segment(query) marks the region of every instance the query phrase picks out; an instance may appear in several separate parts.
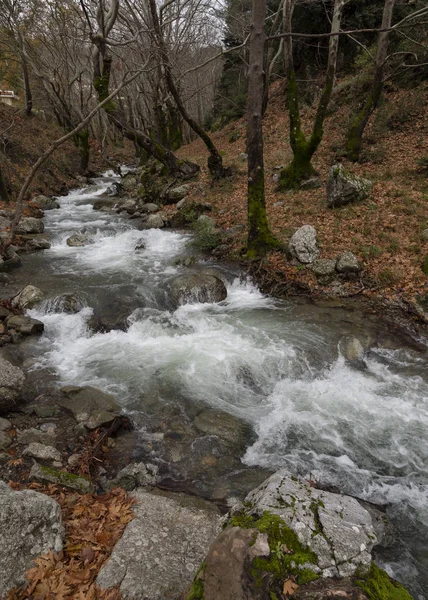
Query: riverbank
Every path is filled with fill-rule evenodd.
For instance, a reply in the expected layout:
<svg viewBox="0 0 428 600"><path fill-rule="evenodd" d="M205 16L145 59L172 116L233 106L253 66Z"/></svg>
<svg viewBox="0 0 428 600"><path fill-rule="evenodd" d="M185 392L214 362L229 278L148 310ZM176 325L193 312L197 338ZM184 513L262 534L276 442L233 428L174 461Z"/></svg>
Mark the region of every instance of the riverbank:
<svg viewBox="0 0 428 600"><path fill-rule="evenodd" d="M426 330L428 281L422 267L428 252L428 238L423 233L428 227L426 212L428 185L426 173L418 161L428 153L426 109L426 93L424 85L412 90L387 89L382 114L373 119L366 134L363 160L358 164L345 164L352 172L374 182L369 200L333 209L327 207L326 183L331 165L344 160L341 155L345 132L340 124L346 121L350 106L338 98L326 122L323 144L313 160L322 184L320 188L281 193L276 190L278 169L292 158L288 144L288 119L283 107L284 97L280 84L275 84L265 119L266 202L269 221L274 234L286 247L293 233L303 225L315 226L323 259L335 259L345 251L353 252L363 267L362 277L338 291L335 286L321 284L310 267L292 264L283 253L273 253L263 262L261 282L265 281L269 292L280 289L282 293L322 297L362 297L383 312L385 305L394 314L405 316L412 323L423 323ZM238 261L246 238L246 150L245 120L240 120L213 134L213 139L223 154L225 164L234 170L234 178L211 186L207 169L203 166L200 183L194 187L195 200L201 197L212 205L214 217L222 229L238 228L229 251ZM200 140L180 149L180 155L205 165L206 152ZM309 129L313 114L312 108L303 110L303 127ZM344 89L345 82L338 87Z"/></svg>

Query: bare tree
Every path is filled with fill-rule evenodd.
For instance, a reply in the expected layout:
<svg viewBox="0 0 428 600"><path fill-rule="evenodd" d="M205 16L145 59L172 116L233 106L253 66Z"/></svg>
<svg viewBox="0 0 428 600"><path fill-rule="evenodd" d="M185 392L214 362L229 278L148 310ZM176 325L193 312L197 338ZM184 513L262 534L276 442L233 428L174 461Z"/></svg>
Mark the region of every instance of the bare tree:
<svg viewBox="0 0 428 600"><path fill-rule="evenodd" d="M283 27L285 36L284 51L284 57L287 79L289 110L290 136L290 143L293 153L293 158L290 164L280 172L280 189L292 189L300 187L301 183L314 176L315 170L311 161L321 142L324 133L323 126L331 96L335 79L336 71L340 28L343 9L348 0L335 0L334 4L329 43L329 49L327 69L324 87L319 102L310 138L306 137L302 129L300 113L299 96L293 58L292 18L294 4L294 0L284 0L283 19Z"/></svg>
<svg viewBox="0 0 428 600"><path fill-rule="evenodd" d="M253 259L263 256L267 250L279 245L270 232L266 213L263 132L263 108L265 72L264 68L266 0L253 0L253 5L250 44L248 103L247 113L248 121L247 149L248 155L248 238L247 247L248 257Z"/></svg>

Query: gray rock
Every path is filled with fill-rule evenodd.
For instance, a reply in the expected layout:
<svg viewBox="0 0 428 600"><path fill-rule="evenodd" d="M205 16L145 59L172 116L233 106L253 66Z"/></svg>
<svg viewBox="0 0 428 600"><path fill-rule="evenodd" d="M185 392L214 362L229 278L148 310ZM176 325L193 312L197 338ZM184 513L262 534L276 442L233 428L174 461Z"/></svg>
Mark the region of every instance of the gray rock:
<svg viewBox="0 0 428 600"><path fill-rule="evenodd" d="M334 278L336 271L336 260L326 259L319 259L314 262L313 267L313 271L315 275L321 283L328 283Z"/></svg>
<svg viewBox="0 0 428 600"><path fill-rule="evenodd" d="M166 225L165 224L164 220L160 214L153 214L148 217L145 227L146 228L150 229L155 228L162 228Z"/></svg>
<svg viewBox="0 0 428 600"><path fill-rule="evenodd" d="M347 360L352 363L356 361L360 361L363 359L365 352L364 346L358 338L354 336L344 336L339 342L339 350L343 357Z"/></svg>
<svg viewBox="0 0 428 600"><path fill-rule="evenodd" d="M353 575L358 568L367 572L371 563L371 551L377 540L369 513L353 498L311 488L304 480L295 477L285 470L281 470L273 475L255 490L248 495L245 502L251 505L251 512L261 514L266 511L276 514L297 534L299 541L314 552L317 556L319 568L323 577L345 577Z"/></svg>
<svg viewBox="0 0 428 600"><path fill-rule="evenodd" d="M21 369L11 364L11 363L0 357L0 414L8 411L17 407L17 402L20 396L24 384L25 378L24 374Z"/></svg>
<svg viewBox="0 0 428 600"><path fill-rule="evenodd" d="M165 203L177 203L183 199L189 194L192 189L192 184L184 184L182 185L168 190L165 197Z"/></svg>
<svg viewBox="0 0 428 600"><path fill-rule="evenodd" d="M25 217L20 220L17 230L17 234L35 234L44 232L44 225L43 220L32 217Z"/></svg>
<svg viewBox="0 0 428 600"><path fill-rule="evenodd" d="M141 251L146 249L146 244L144 240L140 240L136 245L134 249L136 251Z"/></svg>
<svg viewBox="0 0 428 600"><path fill-rule="evenodd" d="M40 195L33 198L33 203L35 203L40 209L45 210L49 210L58 209L60 208L60 204L58 202L55 198L49 197L42 195Z"/></svg>
<svg viewBox="0 0 428 600"><path fill-rule="evenodd" d="M339 207L353 202L366 200L370 195L372 188L372 182L368 180L347 172L341 164L332 166L327 183L327 202L329 207Z"/></svg>
<svg viewBox="0 0 428 600"><path fill-rule="evenodd" d="M126 528L122 537L114 549L111 557L99 574L96 582L103 589L119 586L122 600L172 600L178 597L190 583L201 563L204 559L211 543L215 539L221 528L222 518L214 505L195 497L165 492L152 493L143 489L136 492L135 518Z"/></svg>
<svg viewBox="0 0 428 600"><path fill-rule="evenodd" d="M146 203L141 206L141 212L146 213L155 213L159 211L161 209L160 208L157 204L151 203Z"/></svg>
<svg viewBox="0 0 428 600"><path fill-rule="evenodd" d="M12 246L10 246L5 250L4 257L3 267L8 268L12 268L17 267L21 265L21 260L17 252L16 251L16 247Z"/></svg>
<svg viewBox="0 0 428 600"><path fill-rule="evenodd" d="M197 220L197 223L201 224L210 229L214 229L216 227L217 223L216 219L212 218L207 215L200 215Z"/></svg>
<svg viewBox="0 0 428 600"><path fill-rule="evenodd" d="M26 581L25 574L33 565L33 561L39 556L50 551L57 552L62 551L62 542L64 534L62 523L60 506L52 499L36 491L30 490L15 492L6 484L0 481L0 597L4 598L11 588L25 585Z"/></svg>
<svg viewBox="0 0 428 600"><path fill-rule="evenodd" d="M12 299L11 303L13 307L18 308L22 310L30 309L40 303L44 296L43 292L38 288L31 285L27 285Z"/></svg>
<svg viewBox="0 0 428 600"><path fill-rule="evenodd" d="M13 313L11 311L0 305L0 321L4 321L7 317L12 316L13 316Z"/></svg>
<svg viewBox="0 0 428 600"><path fill-rule="evenodd" d="M10 227L11 223L12 222L8 219L4 217L0 216L0 230L6 229L6 228Z"/></svg>
<svg viewBox="0 0 428 600"><path fill-rule="evenodd" d="M238 155L238 159L242 162L247 162L248 160L248 154L244 152L243 152Z"/></svg>
<svg viewBox="0 0 428 600"><path fill-rule="evenodd" d="M16 315L6 318L6 324L9 329L13 329L19 333L26 335L34 335L43 333L44 329L44 325L41 321L28 317L20 315Z"/></svg>
<svg viewBox="0 0 428 600"><path fill-rule="evenodd" d="M428 241L428 229L426 229L421 233L421 237L422 241Z"/></svg>
<svg viewBox="0 0 428 600"><path fill-rule="evenodd" d="M11 437L10 437L6 431L0 431L0 448L1 450L5 449L11 445L12 441Z"/></svg>
<svg viewBox="0 0 428 600"><path fill-rule="evenodd" d="M122 212L124 211L131 215L135 213L136 212L138 208L137 201L132 199L127 199L121 203L118 207L118 212Z"/></svg>
<svg viewBox="0 0 428 600"><path fill-rule="evenodd" d="M43 466L36 463L31 469L29 476L30 480L38 481L44 483L46 482L51 483L71 489L75 489L84 493L93 493L94 487L88 479L63 471L50 467Z"/></svg>
<svg viewBox="0 0 428 600"><path fill-rule="evenodd" d="M200 272L191 274L181 275L174 278L170 285L172 299L176 305L181 305L195 303L215 303L223 301L227 298L227 290L221 279L214 274L207 272Z"/></svg>
<svg viewBox="0 0 428 600"><path fill-rule="evenodd" d="M121 408L113 396L93 387L88 386L84 387L69 387L61 389L63 397L58 402L59 405L70 412L74 417L78 423L84 423L89 429L93 429L105 424L111 423L121 412Z"/></svg>
<svg viewBox="0 0 428 600"><path fill-rule="evenodd" d="M86 246L93 243L93 241L86 234L80 233L73 233L66 241L67 245L70 247L81 247Z"/></svg>
<svg viewBox="0 0 428 600"><path fill-rule="evenodd" d="M304 264L310 264L315 262L318 258L320 254L320 250L318 246L316 229L310 225L304 225L294 233L289 242L289 250L292 256L300 262Z"/></svg>
<svg viewBox="0 0 428 600"><path fill-rule="evenodd" d="M4 418L0 417L0 431L7 431L12 428L12 423L8 420Z"/></svg>
<svg viewBox="0 0 428 600"><path fill-rule="evenodd" d="M110 197L99 197L94 201L93 208L93 209L97 211L112 210L117 204L117 200Z"/></svg>
<svg viewBox="0 0 428 600"><path fill-rule="evenodd" d="M52 461L61 462L62 458L60 452L55 448L51 446L47 446L40 443L34 442L25 448L22 454L34 458L47 461Z"/></svg>
<svg viewBox="0 0 428 600"><path fill-rule="evenodd" d="M124 191L131 191L137 188L138 186L138 182L137 178L134 174L130 173L129 173L122 177L120 184Z"/></svg>
<svg viewBox="0 0 428 600"><path fill-rule="evenodd" d="M238 527L232 527L222 531L211 546L206 559L204 573L197 576L202 578L204 583L204 591L203 596L204 600L263 600L268 598L268 578L263 579L261 585L257 585L251 574L252 561L258 557L269 557L271 553L267 534L261 533L251 529L245 529Z"/></svg>
<svg viewBox="0 0 428 600"><path fill-rule="evenodd" d="M49 309L53 312L62 312L68 314L76 314L82 310L86 306L80 296L76 293L71 292L69 293L65 293L58 296L53 299L48 301L48 305Z"/></svg>
<svg viewBox="0 0 428 600"><path fill-rule="evenodd" d="M131 463L121 470L118 473L115 478L106 482L105 488L108 490L118 487L124 488L125 490L129 491L146 486L155 486L158 481L158 469L157 465L147 464L140 462L142 463Z"/></svg>
<svg viewBox="0 0 428 600"><path fill-rule="evenodd" d="M55 446L56 442L56 435L52 432L44 432L36 428L32 428L18 432L18 443L24 445L32 444L33 443L37 443L49 446Z"/></svg>
<svg viewBox="0 0 428 600"><path fill-rule="evenodd" d="M52 248L51 247L51 243L46 239L31 239L33 240L28 240L26 243L26 249L29 251L38 251L48 249Z"/></svg>
<svg viewBox="0 0 428 600"><path fill-rule="evenodd" d="M238 448L244 448L252 436L252 432L251 428L248 424L228 413L212 409L205 409L197 415L194 421L195 427L201 432L208 435L214 435Z"/></svg>
<svg viewBox="0 0 428 600"><path fill-rule="evenodd" d="M347 251L338 257L336 264L336 269L339 273L347 275L352 274L358 274L362 270L359 262L356 256L352 252Z"/></svg>

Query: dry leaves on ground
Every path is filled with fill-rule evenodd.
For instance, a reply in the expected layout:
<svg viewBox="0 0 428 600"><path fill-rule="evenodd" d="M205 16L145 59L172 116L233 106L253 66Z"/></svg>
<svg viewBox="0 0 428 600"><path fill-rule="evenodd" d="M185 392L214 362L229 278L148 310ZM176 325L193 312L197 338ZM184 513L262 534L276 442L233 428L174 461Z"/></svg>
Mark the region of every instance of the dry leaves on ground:
<svg viewBox="0 0 428 600"><path fill-rule="evenodd" d="M32 483L29 487L47 494L56 500L61 505L65 535L64 550L58 554L50 553L39 558L35 566L27 574L29 584L26 589L15 589L10 592L6 600L119 600L119 594L117 590L102 591L95 584L96 577L113 550L114 546L120 538L126 526L134 517L132 507L134 500L126 495L125 490L117 489L101 496L72 493L53 485L45 487Z"/></svg>

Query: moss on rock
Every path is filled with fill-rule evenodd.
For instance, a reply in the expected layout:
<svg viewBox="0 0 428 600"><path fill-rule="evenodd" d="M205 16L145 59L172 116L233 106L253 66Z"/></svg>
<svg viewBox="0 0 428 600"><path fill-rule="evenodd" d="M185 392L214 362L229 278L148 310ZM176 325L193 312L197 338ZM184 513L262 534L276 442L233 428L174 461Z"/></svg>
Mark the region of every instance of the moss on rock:
<svg viewBox="0 0 428 600"><path fill-rule="evenodd" d="M381 569L374 563L372 563L369 573L366 577L357 576L356 585L362 589L367 596L369 600L412 600L412 597L408 591L399 583L390 579L386 572Z"/></svg>

